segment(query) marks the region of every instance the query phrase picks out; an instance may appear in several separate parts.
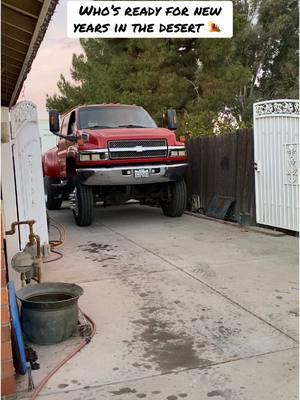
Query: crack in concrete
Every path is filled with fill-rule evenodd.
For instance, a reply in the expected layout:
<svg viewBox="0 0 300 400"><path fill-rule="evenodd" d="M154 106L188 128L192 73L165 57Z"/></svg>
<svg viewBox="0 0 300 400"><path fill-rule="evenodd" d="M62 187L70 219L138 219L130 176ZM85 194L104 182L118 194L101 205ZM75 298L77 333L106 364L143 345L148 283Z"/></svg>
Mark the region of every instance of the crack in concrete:
<svg viewBox="0 0 300 400"><path fill-rule="evenodd" d="M250 359L257 358L269 355L298 349L298 347L289 347L284 349L276 350L264 353L258 353L250 356L232 359L213 363L208 366L201 366L184 368L178 371L171 371L154 374L142 377L118 381L111 382L97 385L91 385L87 388L89 389L106 388L115 385L127 384L149 379L156 378L161 376L176 375L189 371L201 370L212 369L213 367ZM40 393L39 396L42 397L53 396L51 395L63 393L65 391L52 391L48 393ZM68 389L68 392L77 392L81 390L84 390L84 386L73 389ZM26 399L30 397L30 395L28 396L22 397L22 399ZM18 392L19 395L27 393L25 392Z"/></svg>
<svg viewBox="0 0 300 400"><path fill-rule="evenodd" d="M71 282L76 283L83 283L81 284L89 283L93 283L105 281L114 281L119 280L119 279L121 275L124 276L123 272L114 276L112 276L105 278L99 278L91 280L74 280ZM170 272L174 271L173 267L172 269L168 269L156 271L152 271L144 272L146 271L140 272L130 273L126 273L126 277L133 277L141 275L156 274L164 273L166 272Z"/></svg>
<svg viewBox="0 0 300 400"><path fill-rule="evenodd" d="M160 259L193 279L204 285L217 294L221 296L225 299L238 307L266 324L287 337L299 345L299 341L290 335L258 315L239 303L223 293L206 282L196 277L189 272L178 266L164 257L145 247L139 244L133 240L126 237L126 236L102 223L101 223L104 227L119 236L132 243Z"/></svg>

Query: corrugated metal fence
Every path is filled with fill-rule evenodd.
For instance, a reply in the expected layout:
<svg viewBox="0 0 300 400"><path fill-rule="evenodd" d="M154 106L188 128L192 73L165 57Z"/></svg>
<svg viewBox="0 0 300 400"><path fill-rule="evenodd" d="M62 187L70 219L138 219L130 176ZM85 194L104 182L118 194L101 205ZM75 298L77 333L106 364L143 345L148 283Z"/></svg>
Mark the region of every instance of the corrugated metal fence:
<svg viewBox="0 0 300 400"><path fill-rule="evenodd" d="M193 199L198 198L199 202L198 207L202 212L206 213L209 205L215 195L227 196L236 199L231 217L238 222L255 223L255 194L254 171L254 154L253 129L243 129L231 134L190 138L186 143L190 165L187 179L189 198L188 208L192 209Z"/></svg>

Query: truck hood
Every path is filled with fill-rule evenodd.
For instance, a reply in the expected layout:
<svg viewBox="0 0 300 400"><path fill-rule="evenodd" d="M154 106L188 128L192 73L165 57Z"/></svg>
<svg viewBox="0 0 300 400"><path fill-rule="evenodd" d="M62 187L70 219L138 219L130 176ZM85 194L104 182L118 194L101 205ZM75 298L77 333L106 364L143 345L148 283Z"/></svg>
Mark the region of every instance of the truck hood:
<svg viewBox="0 0 300 400"><path fill-rule="evenodd" d="M172 146L176 145L176 138L174 132L167 129L161 128L111 128L109 129L91 129L93 130L85 129L79 133L84 133L84 132L89 134L89 143L84 147L95 148L103 148L107 147L107 142L114 140L127 140L150 139L167 139L168 146Z"/></svg>

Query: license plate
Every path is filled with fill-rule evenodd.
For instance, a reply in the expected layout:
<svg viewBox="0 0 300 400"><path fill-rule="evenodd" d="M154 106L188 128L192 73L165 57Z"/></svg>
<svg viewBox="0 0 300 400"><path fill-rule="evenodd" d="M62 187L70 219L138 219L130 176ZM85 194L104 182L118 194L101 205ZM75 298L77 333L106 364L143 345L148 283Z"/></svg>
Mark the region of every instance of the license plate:
<svg viewBox="0 0 300 400"><path fill-rule="evenodd" d="M134 170L134 178L148 178L149 176L149 169L137 169L139 170Z"/></svg>

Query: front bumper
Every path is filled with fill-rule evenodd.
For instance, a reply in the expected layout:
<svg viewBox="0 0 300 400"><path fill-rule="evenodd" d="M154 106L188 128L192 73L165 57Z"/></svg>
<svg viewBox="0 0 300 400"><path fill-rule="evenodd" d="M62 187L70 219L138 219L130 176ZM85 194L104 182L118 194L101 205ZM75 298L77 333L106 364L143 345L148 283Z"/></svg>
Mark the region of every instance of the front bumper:
<svg viewBox="0 0 300 400"><path fill-rule="evenodd" d="M81 183L85 185L96 186L133 185L142 184L161 183L165 182L176 181L184 177L188 163L180 163L182 164L158 165L150 165L128 166L105 168L88 168L76 169L77 175ZM149 176L135 177L136 173L135 171L140 171L143 170L148 170Z"/></svg>

